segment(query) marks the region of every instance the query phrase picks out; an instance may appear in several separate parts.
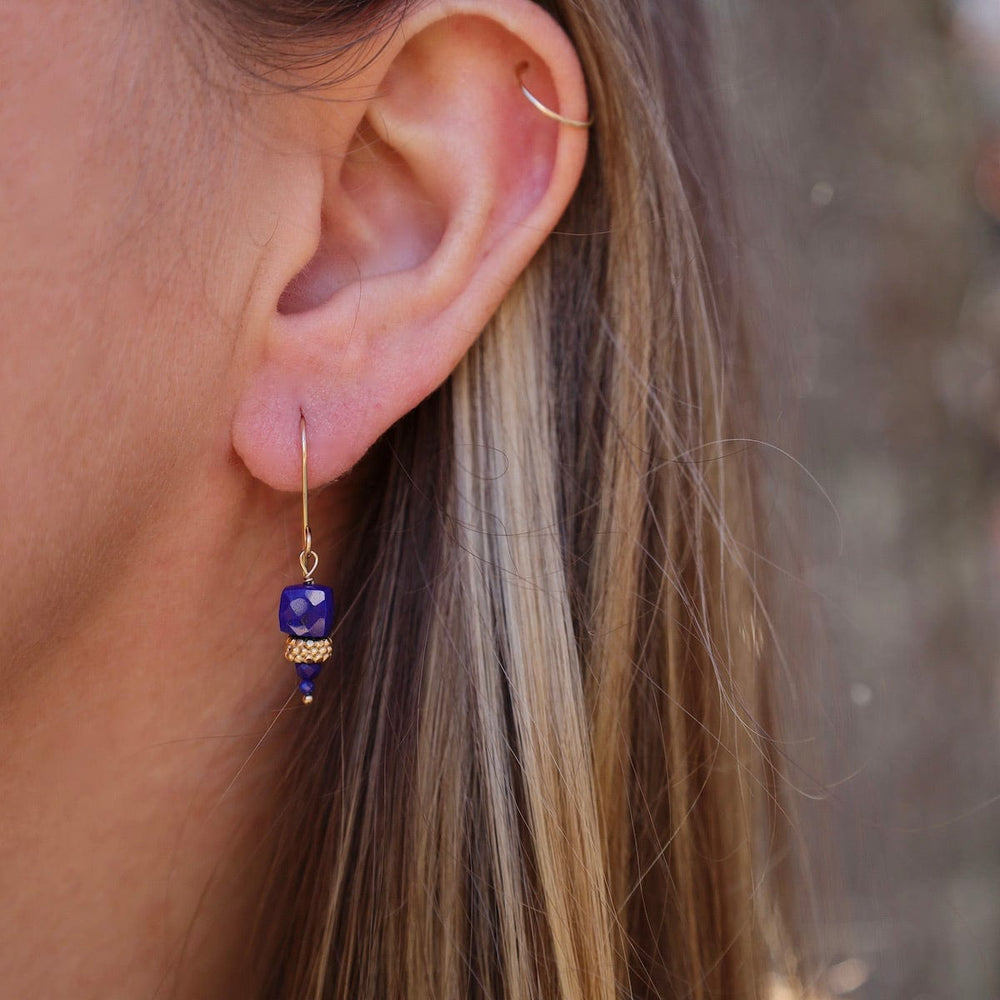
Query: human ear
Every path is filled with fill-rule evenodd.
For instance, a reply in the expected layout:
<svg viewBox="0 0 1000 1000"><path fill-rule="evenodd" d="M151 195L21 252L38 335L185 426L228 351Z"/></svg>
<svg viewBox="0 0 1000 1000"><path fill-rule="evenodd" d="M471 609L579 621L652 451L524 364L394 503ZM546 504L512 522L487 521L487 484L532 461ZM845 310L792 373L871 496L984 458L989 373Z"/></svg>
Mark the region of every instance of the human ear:
<svg viewBox="0 0 1000 1000"><path fill-rule="evenodd" d="M310 102L297 138L305 152L283 173L284 196L266 267L259 267L252 298L257 312L244 329L247 364L233 421L233 445L252 475L276 489L293 490L300 482L299 413L308 426L310 481L327 482L348 471L380 435L443 382L467 352L505 294L559 220L579 180L586 153L586 130L562 124L540 113L523 95L516 72L524 63L523 82L546 105L573 119L587 118L585 85L575 50L558 23L529 0L432 0L414 6L395 30L379 40L360 70L331 94L297 93L293 100Z"/></svg>

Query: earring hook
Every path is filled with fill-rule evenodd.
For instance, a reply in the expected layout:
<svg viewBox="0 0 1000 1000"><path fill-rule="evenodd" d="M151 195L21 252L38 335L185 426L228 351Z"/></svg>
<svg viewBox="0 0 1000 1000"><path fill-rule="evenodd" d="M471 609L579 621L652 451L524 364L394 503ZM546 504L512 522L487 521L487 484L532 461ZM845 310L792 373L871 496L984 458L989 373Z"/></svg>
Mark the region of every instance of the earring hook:
<svg viewBox="0 0 1000 1000"><path fill-rule="evenodd" d="M304 583L312 583L314 574L318 566L318 555L312 550L312 536L309 521L306 422L304 415L300 412L301 451L302 459L302 530L303 548L299 556L299 560L304 576Z"/></svg>

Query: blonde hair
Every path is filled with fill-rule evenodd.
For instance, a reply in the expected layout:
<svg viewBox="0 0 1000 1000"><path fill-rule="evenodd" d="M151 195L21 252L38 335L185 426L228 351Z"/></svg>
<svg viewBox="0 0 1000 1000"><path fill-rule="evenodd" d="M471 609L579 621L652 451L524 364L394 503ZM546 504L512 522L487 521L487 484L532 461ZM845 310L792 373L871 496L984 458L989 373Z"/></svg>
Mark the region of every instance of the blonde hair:
<svg viewBox="0 0 1000 1000"><path fill-rule="evenodd" d="M756 522L753 451L728 442L754 437L752 354L737 302L723 152L717 147L702 22L694 1L655 6L630 0L552 0L546 3L575 41L588 78L594 125L592 151L579 189L562 223L510 293L451 381L392 430L367 463L372 501L356 526L336 655L321 705L306 726L281 799L271 888L260 915L258 956L268 996L610 1000L617 997L762 997L786 923L774 846L782 838L781 779L770 700L773 653L755 553L765 545Z"/></svg>

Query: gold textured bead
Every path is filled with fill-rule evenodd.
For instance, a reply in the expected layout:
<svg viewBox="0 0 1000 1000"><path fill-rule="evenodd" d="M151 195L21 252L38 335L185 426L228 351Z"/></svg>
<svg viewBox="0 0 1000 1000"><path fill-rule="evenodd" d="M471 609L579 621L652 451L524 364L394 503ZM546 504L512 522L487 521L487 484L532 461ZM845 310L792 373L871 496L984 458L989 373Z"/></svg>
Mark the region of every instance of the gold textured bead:
<svg viewBox="0 0 1000 1000"><path fill-rule="evenodd" d="M284 656L289 661L295 663L321 663L330 659L332 655L332 644L329 638L316 639L300 638L289 636L286 641Z"/></svg>

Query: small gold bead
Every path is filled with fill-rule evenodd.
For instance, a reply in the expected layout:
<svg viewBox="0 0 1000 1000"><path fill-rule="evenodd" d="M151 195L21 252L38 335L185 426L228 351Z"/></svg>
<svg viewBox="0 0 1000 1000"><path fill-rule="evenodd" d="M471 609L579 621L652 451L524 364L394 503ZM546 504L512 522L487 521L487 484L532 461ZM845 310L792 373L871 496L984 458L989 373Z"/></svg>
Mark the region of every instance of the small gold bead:
<svg viewBox="0 0 1000 1000"><path fill-rule="evenodd" d="M314 699L312 695L303 695L302 699L302 703L306 705L312 704Z"/></svg>

